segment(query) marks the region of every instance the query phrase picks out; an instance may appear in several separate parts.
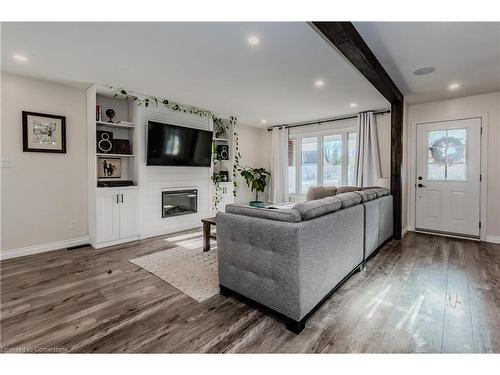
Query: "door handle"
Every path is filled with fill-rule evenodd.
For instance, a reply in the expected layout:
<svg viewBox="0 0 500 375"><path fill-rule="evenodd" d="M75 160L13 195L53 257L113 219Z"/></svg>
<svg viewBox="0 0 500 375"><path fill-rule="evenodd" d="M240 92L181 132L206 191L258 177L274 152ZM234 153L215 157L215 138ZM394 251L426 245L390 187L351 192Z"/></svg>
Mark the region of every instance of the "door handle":
<svg viewBox="0 0 500 375"><path fill-rule="evenodd" d="M119 196L120 195L116 194L116 202L118 205L119 201Z"/></svg>
<svg viewBox="0 0 500 375"><path fill-rule="evenodd" d="M417 185L419 188L425 187L426 186L420 183Z"/></svg>
<svg viewBox="0 0 500 375"><path fill-rule="evenodd" d="M123 198L123 194L121 194L121 203L123 203L124 199Z"/></svg>

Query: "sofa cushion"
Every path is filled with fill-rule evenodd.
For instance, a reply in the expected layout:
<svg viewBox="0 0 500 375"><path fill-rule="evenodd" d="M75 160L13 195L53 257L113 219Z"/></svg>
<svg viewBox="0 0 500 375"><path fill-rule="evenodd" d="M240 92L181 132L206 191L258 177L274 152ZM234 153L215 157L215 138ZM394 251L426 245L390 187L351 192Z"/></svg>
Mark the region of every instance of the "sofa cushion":
<svg viewBox="0 0 500 375"><path fill-rule="evenodd" d="M360 187L352 186L342 186L337 188L337 194L341 194L344 193L358 191L362 189Z"/></svg>
<svg viewBox="0 0 500 375"><path fill-rule="evenodd" d="M339 199L342 203L341 207L342 209L356 205L360 203L361 201L361 196L354 192L346 192L348 193L344 193L336 195L335 198Z"/></svg>
<svg viewBox="0 0 500 375"><path fill-rule="evenodd" d="M335 197L326 197L328 198L319 199L306 202L300 203L295 204L294 208L299 211L302 218L302 220L308 220L328 214L339 210L342 206L342 202Z"/></svg>
<svg viewBox="0 0 500 375"><path fill-rule="evenodd" d="M371 190L366 190L362 191L357 191L353 193L358 194L361 198L361 202L364 203L378 198L378 196L376 192Z"/></svg>
<svg viewBox="0 0 500 375"><path fill-rule="evenodd" d="M331 197L337 194L337 188L334 186L311 186L308 190L306 196L306 201L308 201L320 199L328 197Z"/></svg>
<svg viewBox="0 0 500 375"><path fill-rule="evenodd" d="M373 193L377 195L377 199L378 198L391 194L390 193L389 189L381 187L377 187L375 188L368 189L363 191Z"/></svg>
<svg viewBox="0 0 500 375"><path fill-rule="evenodd" d="M277 208L273 209L263 208L257 208L243 205L233 204L227 204L225 210L228 213L235 214L254 217L265 219L281 221L290 222L301 222L301 214L296 209L292 208Z"/></svg>

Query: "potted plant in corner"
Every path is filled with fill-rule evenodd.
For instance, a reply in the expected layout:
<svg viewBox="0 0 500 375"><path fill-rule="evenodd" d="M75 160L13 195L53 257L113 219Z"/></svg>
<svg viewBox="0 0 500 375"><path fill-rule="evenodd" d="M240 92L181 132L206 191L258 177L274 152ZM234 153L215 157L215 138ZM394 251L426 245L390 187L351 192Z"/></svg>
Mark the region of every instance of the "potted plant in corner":
<svg viewBox="0 0 500 375"><path fill-rule="evenodd" d="M249 204L250 206L255 207L264 208L264 202L259 200L258 193L264 191L267 184L267 177L272 175L267 171L263 168L258 168L246 167L240 170L241 176L243 176L247 184L250 188L253 193L254 189L256 194L254 201L250 201Z"/></svg>

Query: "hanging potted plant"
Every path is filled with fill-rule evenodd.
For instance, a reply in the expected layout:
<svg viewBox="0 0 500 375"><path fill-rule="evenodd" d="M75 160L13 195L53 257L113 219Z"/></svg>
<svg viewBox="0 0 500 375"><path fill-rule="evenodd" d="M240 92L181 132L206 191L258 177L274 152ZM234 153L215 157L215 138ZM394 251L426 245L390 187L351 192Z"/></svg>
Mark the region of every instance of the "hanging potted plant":
<svg viewBox="0 0 500 375"><path fill-rule="evenodd" d="M258 193L264 191L267 184L267 177L271 177L271 173L267 171L263 168L257 168L248 167L241 169L240 175L244 177L247 184L250 188L252 192L255 191L255 200L249 202L249 206L263 208L264 206L264 202L259 200Z"/></svg>

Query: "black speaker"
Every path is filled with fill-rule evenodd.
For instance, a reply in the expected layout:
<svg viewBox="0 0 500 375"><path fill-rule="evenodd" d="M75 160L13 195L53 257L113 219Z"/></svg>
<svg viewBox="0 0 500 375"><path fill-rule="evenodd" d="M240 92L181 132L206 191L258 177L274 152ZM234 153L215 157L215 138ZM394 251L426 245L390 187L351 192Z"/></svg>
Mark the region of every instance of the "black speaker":
<svg viewBox="0 0 500 375"><path fill-rule="evenodd" d="M229 150L228 145L217 145L217 155L219 160L229 160Z"/></svg>
<svg viewBox="0 0 500 375"><path fill-rule="evenodd" d="M96 152L98 153L109 154L113 153L113 132L109 131L107 131L97 130L96 141Z"/></svg>

